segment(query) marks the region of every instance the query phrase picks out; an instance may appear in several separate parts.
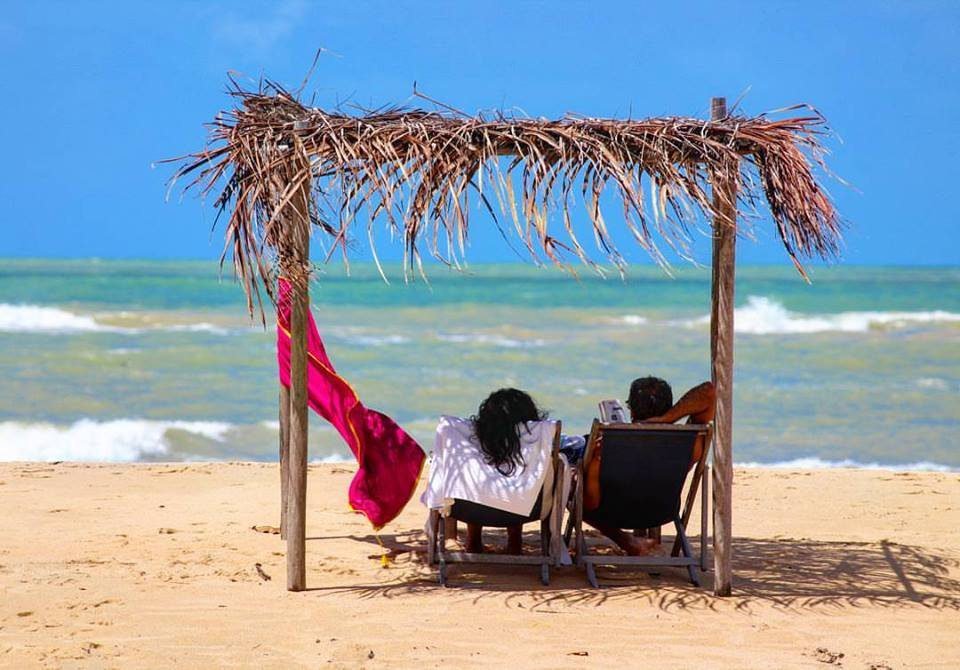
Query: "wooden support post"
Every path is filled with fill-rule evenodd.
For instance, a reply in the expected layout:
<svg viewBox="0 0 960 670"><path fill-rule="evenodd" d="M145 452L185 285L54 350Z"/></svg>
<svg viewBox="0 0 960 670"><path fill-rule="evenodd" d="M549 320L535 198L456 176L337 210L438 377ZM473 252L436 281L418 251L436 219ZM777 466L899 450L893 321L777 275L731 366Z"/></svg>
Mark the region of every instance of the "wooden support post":
<svg viewBox="0 0 960 670"><path fill-rule="evenodd" d="M308 287L309 255L309 192L306 186L292 204L287 232L289 236L291 272L289 276L291 283L291 361L290 366L289 461L288 494L286 521L287 563L287 588L291 591L303 591L306 587L306 564L305 560L307 464L308 457L307 352L306 334L309 305Z"/></svg>
<svg viewBox="0 0 960 670"><path fill-rule="evenodd" d="M714 591L717 596L730 596L732 583L732 486L733 482L732 445L734 338L734 301L736 222L736 197L740 164L732 164L711 175L714 209L716 213L713 223L711 338L712 379L716 388L717 402L714 433L713 500ZM726 98L713 98L711 106L711 118L716 121L727 117Z"/></svg>
<svg viewBox="0 0 960 670"><path fill-rule="evenodd" d="M279 457L281 488L280 529L281 540L286 538L286 524L289 484L289 443L290 403L290 389L282 384L279 384Z"/></svg>

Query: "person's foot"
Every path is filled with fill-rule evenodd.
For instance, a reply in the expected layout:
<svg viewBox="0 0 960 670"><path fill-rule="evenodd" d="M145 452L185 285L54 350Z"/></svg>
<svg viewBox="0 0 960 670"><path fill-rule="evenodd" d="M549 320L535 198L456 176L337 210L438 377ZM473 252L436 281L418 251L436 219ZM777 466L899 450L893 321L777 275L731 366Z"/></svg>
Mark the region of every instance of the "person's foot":
<svg viewBox="0 0 960 670"><path fill-rule="evenodd" d="M653 538L637 537L627 536L620 545L623 550L630 556L644 556L649 554L657 548L658 544L657 540Z"/></svg>

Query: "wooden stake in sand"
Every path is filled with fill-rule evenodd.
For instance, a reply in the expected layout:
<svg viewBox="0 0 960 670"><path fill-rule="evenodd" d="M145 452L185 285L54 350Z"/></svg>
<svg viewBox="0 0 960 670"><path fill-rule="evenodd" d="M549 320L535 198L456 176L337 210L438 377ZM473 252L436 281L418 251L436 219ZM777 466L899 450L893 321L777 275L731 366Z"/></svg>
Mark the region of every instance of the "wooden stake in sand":
<svg viewBox="0 0 960 670"><path fill-rule="evenodd" d="M307 348L306 335L309 304L308 286L309 272L309 190L306 185L293 200L289 222L290 257L287 277L291 284L291 338L288 485L287 501L284 530L287 544L287 588L291 591L305 590L305 529L308 441Z"/></svg>
<svg viewBox="0 0 960 670"><path fill-rule="evenodd" d="M734 345L734 299L736 223L736 201L739 164L733 163L714 172L711 176L714 216L713 227L711 337L712 380L716 388L717 401L714 436L713 501L714 591L717 596L730 596L732 581L731 561L732 555L732 417ZM726 99L721 97L712 99L711 110L712 121L720 121L727 118Z"/></svg>

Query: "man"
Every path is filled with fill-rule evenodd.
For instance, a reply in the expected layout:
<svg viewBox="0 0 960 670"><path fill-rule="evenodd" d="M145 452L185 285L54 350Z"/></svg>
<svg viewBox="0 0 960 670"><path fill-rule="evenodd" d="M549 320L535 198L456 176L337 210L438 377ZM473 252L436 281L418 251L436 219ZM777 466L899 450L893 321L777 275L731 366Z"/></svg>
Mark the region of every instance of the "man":
<svg viewBox="0 0 960 670"><path fill-rule="evenodd" d="M705 424L713 420L715 411L715 389L712 383L707 381L691 389L674 405L671 386L662 379L654 377L642 377L634 380L631 384L627 403L630 410L632 423L673 423L688 416L688 423ZM598 442L593 450L590 461L586 465L586 480L584 492L584 519L613 541L629 555L646 555L659 543L656 538L637 537L620 529L590 522L590 511L597 508L600 502L600 465L602 457L602 443ZM691 459L691 466L699 460L706 446L701 436L697 438Z"/></svg>

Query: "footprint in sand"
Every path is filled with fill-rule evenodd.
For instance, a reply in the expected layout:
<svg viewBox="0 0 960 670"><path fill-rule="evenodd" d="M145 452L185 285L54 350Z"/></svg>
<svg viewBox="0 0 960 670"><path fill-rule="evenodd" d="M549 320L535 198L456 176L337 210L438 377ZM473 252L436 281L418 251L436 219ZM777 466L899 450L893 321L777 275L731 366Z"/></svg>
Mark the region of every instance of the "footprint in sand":
<svg viewBox="0 0 960 670"><path fill-rule="evenodd" d="M251 529L259 533L272 534L276 535L280 533L280 529L278 527L266 525L256 525L251 527Z"/></svg>
<svg viewBox="0 0 960 670"><path fill-rule="evenodd" d="M815 654L814 656L816 660L822 663L838 665L842 665L842 659L844 658L845 654L841 652L833 652L828 649L823 647L820 647L815 650Z"/></svg>

